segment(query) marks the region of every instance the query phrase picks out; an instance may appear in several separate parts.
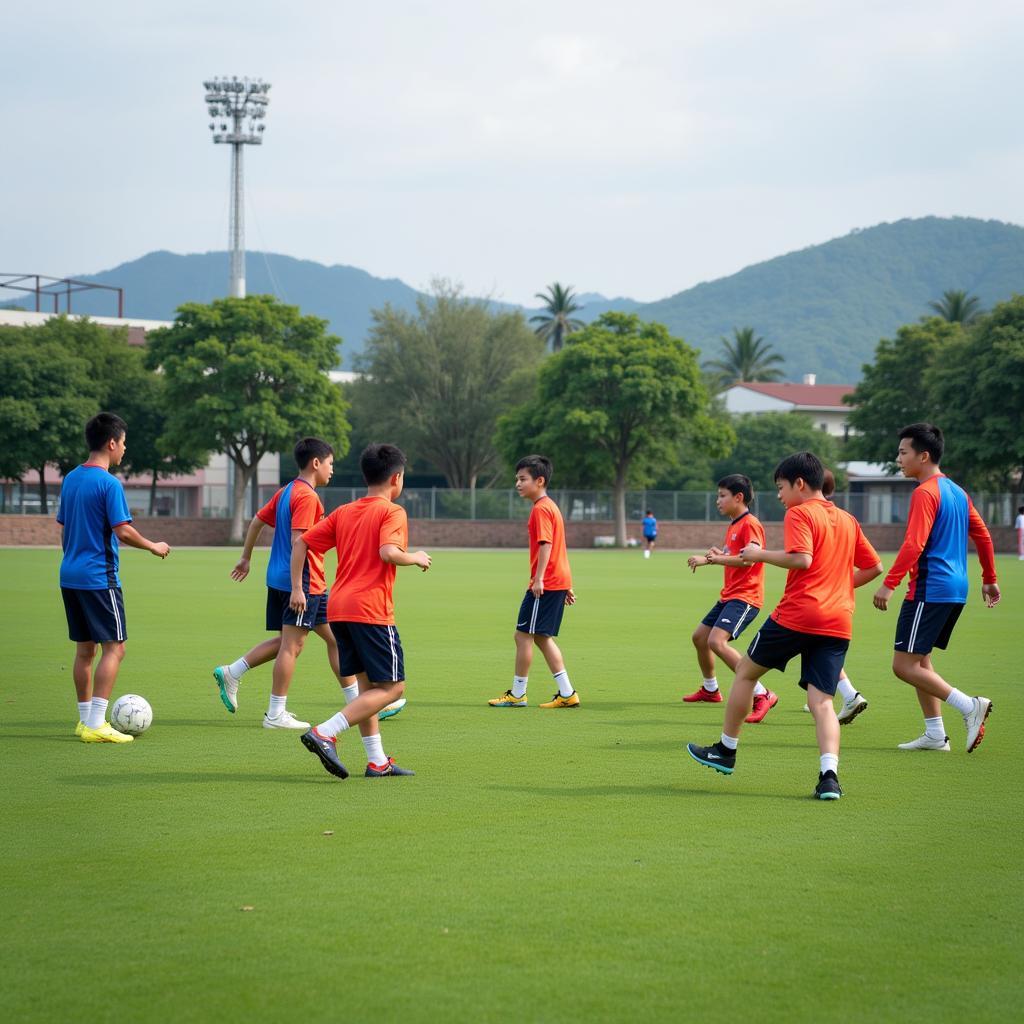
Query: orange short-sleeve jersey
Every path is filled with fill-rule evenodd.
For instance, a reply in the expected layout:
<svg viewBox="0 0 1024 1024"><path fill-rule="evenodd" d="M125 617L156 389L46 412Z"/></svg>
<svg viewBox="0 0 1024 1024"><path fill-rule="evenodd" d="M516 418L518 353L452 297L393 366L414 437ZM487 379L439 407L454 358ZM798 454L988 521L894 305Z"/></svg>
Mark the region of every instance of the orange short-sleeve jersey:
<svg viewBox="0 0 1024 1024"><path fill-rule="evenodd" d="M563 518L557 504L546 495L534 503L530 515L528 525L531 581L532 585L537 573L540 545L549 544L551 549L543 580L544 590L568 590L573 586L567 553Z"/></svg>
<svg viewBox="0 0 1024 1024"><path fill-rule="evenodd" d="M336 576L328 598L328 620L384 625L395 625L393 591L396 567L380 558L380 547L391 543L404 550L408 547L408 522L405 510L382 496L367 496L336 509L317 525L302 536L310 551L322 553L333 547L337 549L338 559Z"/></svg>
<svg viewBox="0 0 1024 1024"><path fill-rule="evenodd" d="M783 596L771 617L786 628L801 632L849 639L852 634L852 618L855 605L853 579L854 570L875 567L880 561L878 554L865 537L857 520L825 499L812 499L787 510L784 521L784 546L786 551L811 554L812 564L807 570L789 569Z"/></svg>
<svg viewBox="0 0 1024 1024"><path fill-rule="evenodd" d="M720 601L739 600L758 608L763 607L765 564L759 562L748 566L740 567L724 566L724 585L720 593ZM764 547L765 543L765 533L763 525L752 513L746 512L728 525L723 546L727 555L737 555L747 544L755 542Z"/></svg>

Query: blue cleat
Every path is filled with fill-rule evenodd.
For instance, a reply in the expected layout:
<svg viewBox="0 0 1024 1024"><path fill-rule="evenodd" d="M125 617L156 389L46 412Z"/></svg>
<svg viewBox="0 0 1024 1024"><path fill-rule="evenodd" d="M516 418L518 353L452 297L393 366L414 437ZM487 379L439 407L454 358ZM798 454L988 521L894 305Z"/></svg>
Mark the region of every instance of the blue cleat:
<svg viewBox="0 0 1024 1024"><path fill-rule="evenodd" d="M365 773L365 777L372 778L379 778L391 776L414 776L415 772L400 767L395 764L392 758L389 757L387 763L379 766L372 763L368 763Z"/></svg>
<svg viewBox="0 0 1024 1024"><path fill-rule="evenodd" d="M300 741L307 749L318 757L327 772L341 779L346 779L349 774L343 763L339 759L336 748L336 743L334 739L323 737L313 728L300 735Z"/></svg>
<svg viewBox="0 0 1024 1024"><path fill-rule="evenodd" d="M719 741L710 746L704 747L691 743L686 744L687 752L695 761L716 771L725 774L732 774L735 768L736 752L722 746Z"/></svg>
<svg viewBox="0 0 1024 1024"><path fill-rule="evenodd" d="M841 798L843 794L836 775L833 771L829 770L821 773L813 795L816 799L823 800L837 800Z"/></svg>

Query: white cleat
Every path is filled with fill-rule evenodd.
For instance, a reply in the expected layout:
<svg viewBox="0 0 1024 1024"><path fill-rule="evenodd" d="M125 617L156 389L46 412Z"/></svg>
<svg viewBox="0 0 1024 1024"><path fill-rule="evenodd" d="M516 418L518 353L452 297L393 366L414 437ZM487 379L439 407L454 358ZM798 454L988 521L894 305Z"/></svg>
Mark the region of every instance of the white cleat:
<svg viewBox="0 0 1024 1024"><path fill-rule="evenodd" d="M868 702L858 691L849 702L844 701L837 715L838 720L841 725L846 725L868 708Z"/></svg>
<svg viewBox="0 0 1024 1024"><path fill-rule="evenodd" d="M239 683L237 679L232 675L227 665L217 666L213 671L213 675L218 687L221 700L227 710L231 713L236 713L238 705L237 695Z"/></svg>
<svg viewBox="0 0 1024 1024"><path fill-rule="evenodd" d="M286 710L272 719L268 714L264 714L263 724L263 728L268 729L278 729L308 731L311 727L310 723L298 720L291 712Z"/></svg>
<svg viewBox="0 0 1024 1024"><path fill-rule="evenodd" d="M918 738L906 743L898 744L898 749L905 750L927 750L950 751L950 746L948 736L940 740L929 736L925 734Z"/></svg>
<svg viewBox="0 0 1024 1024"><path fill-rule="evenodd" d="M993 707L991 701L983 697L973 697L973 707L971 712L963 717L967 731L966 748L968 754L979 746L985 734L985 721Z"/></svg>

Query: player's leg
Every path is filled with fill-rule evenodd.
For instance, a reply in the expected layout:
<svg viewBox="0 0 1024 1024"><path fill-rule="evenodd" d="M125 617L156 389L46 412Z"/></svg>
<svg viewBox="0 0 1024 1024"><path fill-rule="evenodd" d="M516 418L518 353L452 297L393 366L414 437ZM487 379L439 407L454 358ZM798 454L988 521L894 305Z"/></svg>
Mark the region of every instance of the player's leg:
<svg viewBox="0 0 1024 1024"><path fill-rule="evenodd" d="M554 636L539 633L534 636L534 642L546 661L558 690L552 699L539 705L545 709L578 707L580 703L579 697L572 685L565 667L563 656Z"/></svg>
<svg viewBox="0 0 1024 1024"><path fill-rule="evenodd" d="M690 703L706 702L719 703L723 700L716 675L715 656L709 644L711 632L718 620L720 614L725 605L717 601L691 635L691 641L695 649L699 668L702 675L702 683L698 690L682 697L683 702Z"/></svg>
<svg viewBox="0 0 1024 1024"><path fill-rule="evenodd" d="M359 695L358 677L354 676L346 676L341 673L339 648L328 623L325 621L316 625L313 630L325 643L329 664L334 675L338 681L347 705Z"/></svg>
<svg viewBox="0 0 1024 1024"><path fill-rule="evenodd" d="M76 735L81 735L81 728L87 725L90 714L91 702L93 694L93 666L96 650L96 644L91 641L78 641L76 645L76 649L72 672L76 693L79 721L76 731Z"/></svg>
<svg viewBox="0 0 1024 1024"><path fill-rule="evenodd" d="M228 712L235 713L238 706L238 690L240 681L246 672L268 662L275 660L280 650L281 638L280 634L289 595L268 586L265 617L267 630L276 635L258 644L231 663L218 666L213 670L213 675L219 690L221 700Z"/></svg>
<svg viewBox="0 0 1024 1024"><path fill-rule="evenodd" d="M810 683L807 687L807 703L814 718L820 757L820 769L818 783L815 790L815 797L827 800L838 799L842 794L838 780L838 765L840 745L840 724L834 708L833 695Z"/></svg>
<svg viewBox="0 0 1024 1024"><path fill-rule="evenodd" d="M303 650L309 630L303 627L287 624L282 626L279 651L274 662L272 687L268 708L263 721L264 729L295 729L304 731L310 729L310 723L298 720L287 709L287 697L297 660Z"/></svg>
<svg viewBox="0 0 1024 1024"><path fill-rule="evenodd" d="M125 655L125 641L101 641L101 654L93 673L93 695L90 704L89 716L79 736L85 742L128 743L134 738L115 731L106 720L107 711L109 700L115 685L119 669Z"/></svg>
<svg viewBox="0 0 1024 1024"><path fill-rule="evenodd" d="M860 692L856 690L844 667L840 675L837 691L841 699L842 703L837 716L841 726L849 724L859 715L868 708L868 702Z"/></svg>
<svg viewBox="0 0 1024 1024"><path fill-rule="evenodd" d="M511 687L498 697L487 701L490 707L525 707L529 703L526 696L529 672L533 656L533 639L531 623L534 619L539 602L528 590L520 605L514 637L515 649L515 658L514 675Z"/></svg>

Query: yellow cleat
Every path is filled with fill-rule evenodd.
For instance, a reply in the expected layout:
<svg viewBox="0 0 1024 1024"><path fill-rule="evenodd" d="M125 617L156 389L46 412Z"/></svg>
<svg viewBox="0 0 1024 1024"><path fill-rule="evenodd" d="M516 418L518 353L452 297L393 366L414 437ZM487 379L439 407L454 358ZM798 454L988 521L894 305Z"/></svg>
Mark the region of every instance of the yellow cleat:
<svg viewBox="0 0 1024 1024"><path fill-rule="evenodd" d="M539 707L544 709L561 708L575 708L580 706L580 701L577 693L575 691L568 697L563 697L558 693L555 694L551 701L540 704Z"/></svg>
<svg viewBox="0 0 1024 1024"><path fill-rule="evenodd" d="M86 728L84 722L79 721L75 728L75 734L78 738L82 736L83 732Z"/></svg>
<svg viewBox="0 0 1024 1024"><path fill-rule="evenodd" d="M83 726L80 738L84 743L112 743L117 744L133 742L135 737L116 731L108 722L104 722L99 728L93 729Z"/></svg>
<svg viewBox="0 0 1024 1024"><path fill-rule="evenodd" d="M521 697L516 697L511 690L507 690L504 694L499 697L489 700L488 704L493 707L524 707L528 706L528 701L525 694Z"/></svg>

